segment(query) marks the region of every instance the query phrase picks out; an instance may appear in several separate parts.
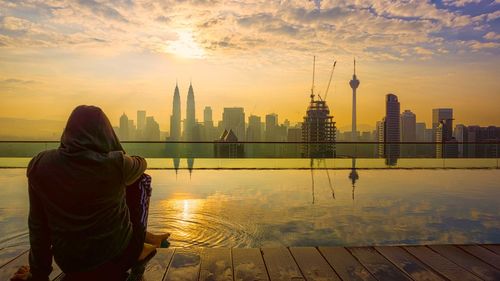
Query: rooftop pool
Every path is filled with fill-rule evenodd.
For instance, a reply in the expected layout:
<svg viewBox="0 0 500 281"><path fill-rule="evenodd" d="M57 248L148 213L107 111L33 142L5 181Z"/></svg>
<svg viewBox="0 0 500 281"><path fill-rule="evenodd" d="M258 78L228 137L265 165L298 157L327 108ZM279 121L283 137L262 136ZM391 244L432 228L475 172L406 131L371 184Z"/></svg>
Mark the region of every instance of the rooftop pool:
<svg viewBox="0 0 500 281"><path fill-rule="evenodd" d="M324 170L192 170L155 170L146 171L153 177L153 192L150 205L149 228L152 232L172 232L171 245L175 247L203 246L208 247L316 246L342 245L346 246L410 244L467 243L500 243L500 169L370 169L356 170L358 177L353 187L354 175L352 169ZM28 201L25 168L12 169L0 169L0 248L12 246L29 246L27 225Z"/></svg>

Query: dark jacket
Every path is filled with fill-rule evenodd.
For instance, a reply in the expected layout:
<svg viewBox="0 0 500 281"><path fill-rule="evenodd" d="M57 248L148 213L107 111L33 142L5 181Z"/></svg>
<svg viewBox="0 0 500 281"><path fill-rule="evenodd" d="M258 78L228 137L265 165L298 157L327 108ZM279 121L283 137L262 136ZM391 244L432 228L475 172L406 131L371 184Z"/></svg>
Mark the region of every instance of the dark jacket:
<svg viewBox="0 0 500 281"><path fill-rule="evenodd" d="M31 250L30 255L30 267L33 275L46 276L51 272L52 254L57 263L64 272L79 272L91 270L120 255L128 245L132 235L132 229L125 197L125 187L135 181L146 170L146 163L143 158L126 155L107 118L100 108L89 106L79 106L72 112L62 136L60 148L42 152L32 159L27 170L30 203L29 226Z"/></svg>

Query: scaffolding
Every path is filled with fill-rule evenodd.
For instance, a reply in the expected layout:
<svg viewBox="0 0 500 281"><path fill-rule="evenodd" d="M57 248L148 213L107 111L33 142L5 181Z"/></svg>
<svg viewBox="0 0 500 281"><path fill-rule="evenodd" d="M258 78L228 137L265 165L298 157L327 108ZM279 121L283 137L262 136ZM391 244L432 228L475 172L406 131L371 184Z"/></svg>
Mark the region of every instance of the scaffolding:
<svg viewBox="0 0 500 281"><path fill-rule="evenodd" d="M315 100L313 95L311 95L311 100L302 124L302 157L317 158L335 157L335 136L336 130L335 123L325 100Z"/></svg>

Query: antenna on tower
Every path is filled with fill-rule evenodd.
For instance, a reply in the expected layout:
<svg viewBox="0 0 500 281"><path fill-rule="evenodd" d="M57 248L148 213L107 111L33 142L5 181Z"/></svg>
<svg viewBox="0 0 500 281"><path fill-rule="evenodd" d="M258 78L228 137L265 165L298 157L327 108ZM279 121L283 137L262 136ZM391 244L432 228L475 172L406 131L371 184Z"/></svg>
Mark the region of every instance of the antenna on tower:
<svg viewBox="0 0 500 281"><path fill-rule="evenodd" d="M356 74L356 61L354 56L354 77Z"/></svg>

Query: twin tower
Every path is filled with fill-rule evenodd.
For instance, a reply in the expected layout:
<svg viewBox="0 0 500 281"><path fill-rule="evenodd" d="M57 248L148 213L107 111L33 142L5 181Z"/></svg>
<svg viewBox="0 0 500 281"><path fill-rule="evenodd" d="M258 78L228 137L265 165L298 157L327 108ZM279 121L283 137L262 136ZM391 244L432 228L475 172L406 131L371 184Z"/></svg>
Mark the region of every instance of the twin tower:
<svg viewBox="0 0 500 281"><path fill-rule="evenodd" d="M184 129L183 131L184 135L181 134L182 130L181 129L181 107L180 92L177 83L174 91L172 115L170 117L170 141L178 141L183 140L188 141L192 141L194 136L194 130L196 126L195 105L194 91L191 83L190 83L187 97L186 114L186 118L184 121Z"/></svg>

